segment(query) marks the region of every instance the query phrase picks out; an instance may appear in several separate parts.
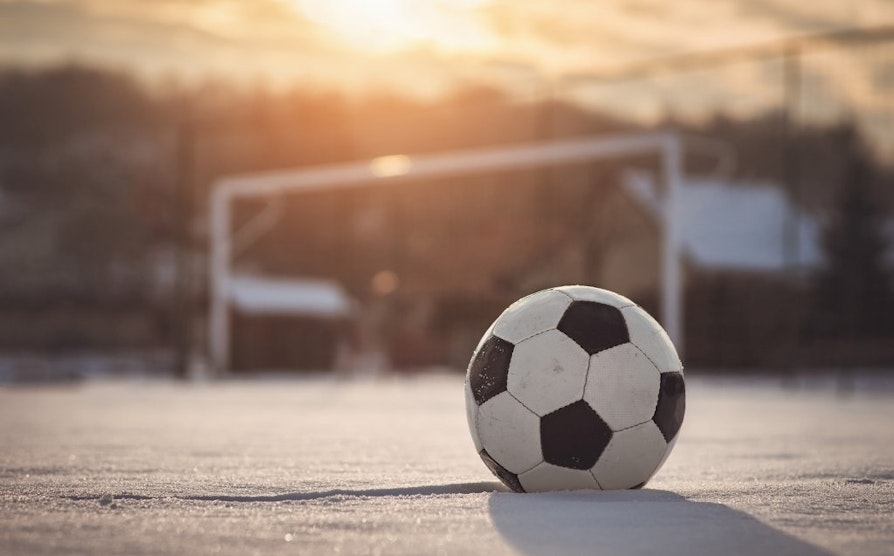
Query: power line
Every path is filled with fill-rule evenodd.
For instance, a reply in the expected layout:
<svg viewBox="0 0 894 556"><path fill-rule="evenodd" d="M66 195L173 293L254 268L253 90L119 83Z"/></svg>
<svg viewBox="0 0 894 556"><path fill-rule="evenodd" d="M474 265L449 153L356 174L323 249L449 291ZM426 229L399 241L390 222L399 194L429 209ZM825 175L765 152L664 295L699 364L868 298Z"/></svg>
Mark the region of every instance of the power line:
<svg viewBox="0 0 894 556"><path fill-rule="evenodd" d="M675 55L583 73L574 73L559 77L558 82L571 85L595 81L620 81L637 79L660 72L677 72L702 69L725 65L736 60L750 60L779 57L781 53L796 51L800 53L810 50L835 47L845 44L882 42L894 40L894 24L874 27L846 29L814 34L791 37L749 45Z"/></svg>

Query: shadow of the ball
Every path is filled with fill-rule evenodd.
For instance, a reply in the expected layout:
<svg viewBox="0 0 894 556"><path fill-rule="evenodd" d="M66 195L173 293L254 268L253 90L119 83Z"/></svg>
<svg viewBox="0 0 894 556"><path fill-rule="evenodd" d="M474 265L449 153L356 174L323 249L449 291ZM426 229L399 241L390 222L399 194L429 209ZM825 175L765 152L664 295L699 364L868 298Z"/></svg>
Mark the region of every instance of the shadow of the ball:
<svg viewBox="0 0 894 556"><path fill-rule="evenodd" d="M524 494L494 492L489 498L489 512L494 525L510 544L524 554L535 555L577 554L622 556L651 555L667 556L705 554L729 556L828 556L828 552L760 522L752 516L721 504L689 501L679 495L665 491L644 489L640 490L597 492L588 491Z"/></svg>

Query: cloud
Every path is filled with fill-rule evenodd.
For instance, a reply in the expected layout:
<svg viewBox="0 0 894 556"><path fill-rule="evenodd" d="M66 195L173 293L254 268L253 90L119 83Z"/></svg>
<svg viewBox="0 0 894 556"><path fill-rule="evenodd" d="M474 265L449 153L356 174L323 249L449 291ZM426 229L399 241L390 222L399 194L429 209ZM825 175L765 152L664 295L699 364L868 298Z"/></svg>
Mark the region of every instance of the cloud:
<svg viewBox="0 0 894 556"><path fill-rule="evenodd" d="M223 2L219 0L138 2L130 0L80 2L64 1L50 2L21 1L0 3L0 55L7 62L43 62L69 58L81 58L124 65L138 69L159 69L166 67L199 71L206 66L211 70L249 68L254 57L265 59L289 53L299 58L327 54L327 45L316 36L314 28L291 12L277 11L278 3L259 0L248 3ZM282 20L288 14L294 21L286 23Z"/></svg>

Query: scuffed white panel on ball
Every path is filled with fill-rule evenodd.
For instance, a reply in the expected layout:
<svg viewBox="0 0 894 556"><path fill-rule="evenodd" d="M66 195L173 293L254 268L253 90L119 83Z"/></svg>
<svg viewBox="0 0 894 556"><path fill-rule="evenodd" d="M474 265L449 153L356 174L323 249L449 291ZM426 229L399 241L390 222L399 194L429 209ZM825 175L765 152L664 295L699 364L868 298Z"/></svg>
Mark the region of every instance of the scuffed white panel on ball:
<svg viewBox="0 0 894 556"><path fill-rule="evenodd" d="M584 398L614 432L651 420L655 412L660 388L660 373L648 358L634 345L626 343L595 354L591 357Z"/></svg>
<svg viewBox="0 0 894 556"><path fill-rule="evenodd" d="M532 469L517 476L526 492L539 492L565 490L598 490L599 486L590 472L586 470L569 469L544 462Z"/></svg>
<svg viewBox="0 0 894 556"><path fill-rule="evenodd" d="M663 328L654 318L641 308L637 306L623 308L622 313L626 321L631 342L643 351L646 355L662 373L669 372L682 372L683 365L672 342Z"/></svg>
<svg viewBox="0 0 894 556"><path fill-rule="evenodd" d="M592 301L620 308L631 306L635 306L635 303L629 299L617 293L607 290L590 286L578 285L564 286L554 289L568 295L578 301Z"/></svg>
<svg viewBox="0 0 894 556"><path fill-rule="evenodd" d="M478 431L477 422L478 406L474 399L470 384L467 379L464 384L464 388L467 420L471 435L477 452L481 451L482 447Z"/></svg>
<svg viewBox="0 0 894 556"><path fill-rule="evenodd" d="M527 339L515 346L509 368L507 383L509 391L529 409L542 416L581 399L586 381L589 362L589 356L576 342L558 330L551 330Z"/></svg>
<svg viewBox="0 0 894 556"><path fill-rule="evenodd" d="M478 407L478 431L480 441L483 447L494 460L512 473L521 473L530 469L543 460L539 432L539 417L526 408L508 392L503 392Z"/></svg>
<svg viewBox="0 0 894 556"><path fill-rule="evenodd" d="M658 428L653 422L649 421L638 426L619 432L614 433L612 439L591 471L596 480L603 489L625 489L634 487L648 481L659 467L668 450L668 446Z"/></svg>
<svg viewBox="0 0 894 556"><path fill-rule="evenodd" d="M504 311L494 324L493 333L499 337L513 343L518 343L525 339L548 330L555 328L571 301L568 297L551 290L544 290L530 295L517 301Z"/></svg>

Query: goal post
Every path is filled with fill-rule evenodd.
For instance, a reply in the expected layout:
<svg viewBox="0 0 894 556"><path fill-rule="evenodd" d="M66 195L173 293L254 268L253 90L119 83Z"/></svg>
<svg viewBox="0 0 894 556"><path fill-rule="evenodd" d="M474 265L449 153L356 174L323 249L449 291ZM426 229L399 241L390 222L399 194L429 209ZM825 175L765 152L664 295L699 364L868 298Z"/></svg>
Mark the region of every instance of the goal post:
<svg viewBox="0 0 894 556"><path fill-rule="evenodd" d="M380 186L438 178L586 162L601 159L656 154L661 166L663 188L658 198L661 207L659 227L661 231L660 319L669 336L682 353L684 347L683 326L683 289L681 267L681 242L676 215L677 194L682 180L684 147L681 135L671 132L650 132L609 135L491 147L415 156L393 155L360 161L306 168L227 176L218 179L212 187L209 212L210 232L210 309L208 329L208 348L212 367L219 374L229 371L230 333L230 306L233 297L232 274L233 242L231 208L235 200L282 194L367 186Z"/></svg>

